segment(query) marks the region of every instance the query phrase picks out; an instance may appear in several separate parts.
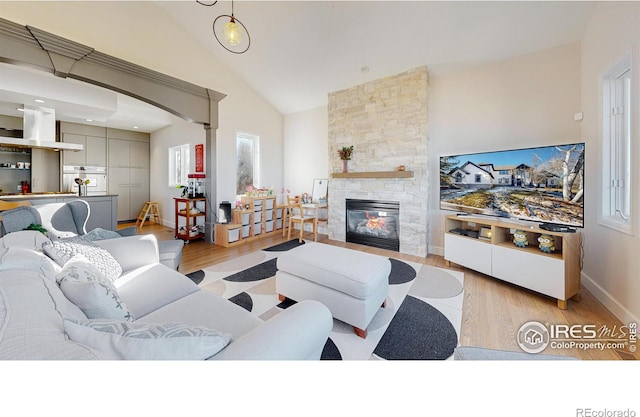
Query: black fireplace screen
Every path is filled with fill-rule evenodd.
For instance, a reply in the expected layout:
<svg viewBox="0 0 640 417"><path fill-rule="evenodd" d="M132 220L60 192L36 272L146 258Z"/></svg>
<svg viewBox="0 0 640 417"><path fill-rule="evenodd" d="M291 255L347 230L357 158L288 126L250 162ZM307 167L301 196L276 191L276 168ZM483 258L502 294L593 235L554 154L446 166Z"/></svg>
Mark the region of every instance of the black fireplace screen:
<svg viewBox="0 0 640 417"><path fill-rule="evenodd" d="M399 202L372 200L362 200L346 199L346 241L370 246L399 251Z"/></svg>

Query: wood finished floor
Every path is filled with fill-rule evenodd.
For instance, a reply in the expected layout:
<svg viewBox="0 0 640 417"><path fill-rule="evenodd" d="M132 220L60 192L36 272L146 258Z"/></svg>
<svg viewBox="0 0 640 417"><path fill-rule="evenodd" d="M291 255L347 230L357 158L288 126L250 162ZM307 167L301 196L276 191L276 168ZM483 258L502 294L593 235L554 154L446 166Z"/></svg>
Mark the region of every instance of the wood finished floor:
<svg viewBox="0 0 640 417"><path fill-rule="evenodd" d="M460 271L465 273L464 288L465 293L460 341L462 345L516 351L520 351L515 337L520 326L527 321L536 321L549 324L594 324L598 327L619 328L624 325L588 291L583 287L581 294L581 302L569 301L568 310L559 310L556 305L556 300L498 280L465 268L452 265L451 269ZM233 248L227 248L208 244L202 240L194 241L184 246L182 262L179 271L186 274L252 252L278 244L287 240L280 232L270 236L246 242ZM446 268L443 257L434 255L423 257L413 256L365 246L328 240L326 235L318 235L318 241L320 242L442 268ZM599 350L561 349L548 349L543 353L555 355L569 355L583 359L598 360L631 360L640 359L640 353L631 354L628 350L622 351L610 349ZM143 234L153 234L160 240L174 239L174 229L148 222L138 233ZM305 238L312 239L311 234L306 234ZM127 223L119 226L126 227Z"/></svg>

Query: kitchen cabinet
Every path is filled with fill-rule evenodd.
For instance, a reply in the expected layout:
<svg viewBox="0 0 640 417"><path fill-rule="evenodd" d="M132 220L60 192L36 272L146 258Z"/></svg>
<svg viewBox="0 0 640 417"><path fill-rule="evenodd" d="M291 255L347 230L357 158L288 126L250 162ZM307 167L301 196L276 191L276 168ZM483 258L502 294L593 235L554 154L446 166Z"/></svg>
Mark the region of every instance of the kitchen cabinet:
<svg viewBox="0 0 640 417"><path fill-rule="evenodd" d="M83 151L62 151L63 165L72 166L97 166L104 167L107 163L107 149L106 128L102 127L65 122L61 122L60 126L61 142L79 144L83 146Z"/></svg>
<svg viewBox="0 0 640 417"><path fill-rule="evenodd" d="M31 192L45 192L56 191L60 189L60 153L53 150L43 149L32 149L31 168Z"/></svg>
<svg viewBox="0 0 640 417"><path fill-rule="evenodd" d="M118 221L123 221L136 219L139 212L147 201L149 201L150 188L149 175L149 170L145 168L109 167L108 184L109 194L116 194L120 196L118 203Z"/></svg>
<svg viewBox="0 0 640 417"><path fill-rule="evenodd" d="M117 129L107 129L107 164L108 190L109 194L116 194L120 196L118 203L118 221L124 221L136 219L144 204L150 200L150 155L149 134Z"/></svg>
<svg viewBox="0 0 640 417"><path fill-rule="evenodd" d="M131 195L130 172L130 168L113 167L109 167L108 172L108 190L109 194L119 195L118 201L117 218L118 221L130 220L137 217L137 213L132 215L131 210Z"/></svg>
<svg viewBox="0 0 640 417"><path fill-rule="evenodd" d="M146 168L150 168L150 151L149 142L138 141L134 141L123 139L113 138L109 138L108 143L108 165L112 167L125 167Z"/></svg>
<svg viewBox="0 0 640 417"><path fill-rule="evenodd" d="M72 134L67 133L63 135L63 142L68 143L74 143L83 145L84 151L63 151L63 165L78 166L98 166L102 167L106 166L106 138L102 137Z"/></svg>
<svg viewBox="0 0 640 417"><path fill-rule="evenodd" d="M24 150L20 148L2 147L0 151L0 188L0 192L13 193L21 190L17 188L24 181L30 181L30 168L26 168L26 163L31 164L31 150Z"/></svg>

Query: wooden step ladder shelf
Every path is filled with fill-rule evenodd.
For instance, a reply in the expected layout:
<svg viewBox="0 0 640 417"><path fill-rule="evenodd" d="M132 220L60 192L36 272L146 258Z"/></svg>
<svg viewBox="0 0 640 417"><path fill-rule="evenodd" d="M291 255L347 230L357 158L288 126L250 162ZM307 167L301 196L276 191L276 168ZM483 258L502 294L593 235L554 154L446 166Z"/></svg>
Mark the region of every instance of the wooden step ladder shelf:
<svg viewBox="0 0 640 417"><path fill-rule="evenodd" d="M159 209L159 202L146 202L140 212L136 221L136 225L140 230L148 217L150 221L153 221L157 224L162 224Z"/></svg>

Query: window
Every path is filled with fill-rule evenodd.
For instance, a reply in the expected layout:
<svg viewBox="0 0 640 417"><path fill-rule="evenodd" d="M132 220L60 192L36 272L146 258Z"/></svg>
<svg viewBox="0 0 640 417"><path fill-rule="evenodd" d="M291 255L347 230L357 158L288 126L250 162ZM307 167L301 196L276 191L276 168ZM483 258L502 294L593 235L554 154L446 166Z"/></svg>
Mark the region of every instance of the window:
<svg viewBox="0 0 640 417"><path fill-rule="evenodd" d="M190 170L190 146L187 144L169 148L169 162L168 160L169 174L168 183L169 187L184 186L188 186L188 174Z"/></svg>
<svg viewBox="0 0 640 417"><path fill-rule="evenodd" d="M260 187L259 146L259 136L242 133L238 133L236 139L236 195L245 195L248 186Z"/></svg>
<svg viewBox="0 0 640 417"><path fill-rule="evenodd" d="M631 123L631 56L627 56L607 73L603 80L603 156L602 185L603 183L600 223L626 233L631 233Z"/></svg>
<svg viewBox="0 0 640 417"><path fill-rule="evenodd" d="M481 183L481 180L482 178L480 174L476 174L475 177L475 182L477 183Z"/></svg>

